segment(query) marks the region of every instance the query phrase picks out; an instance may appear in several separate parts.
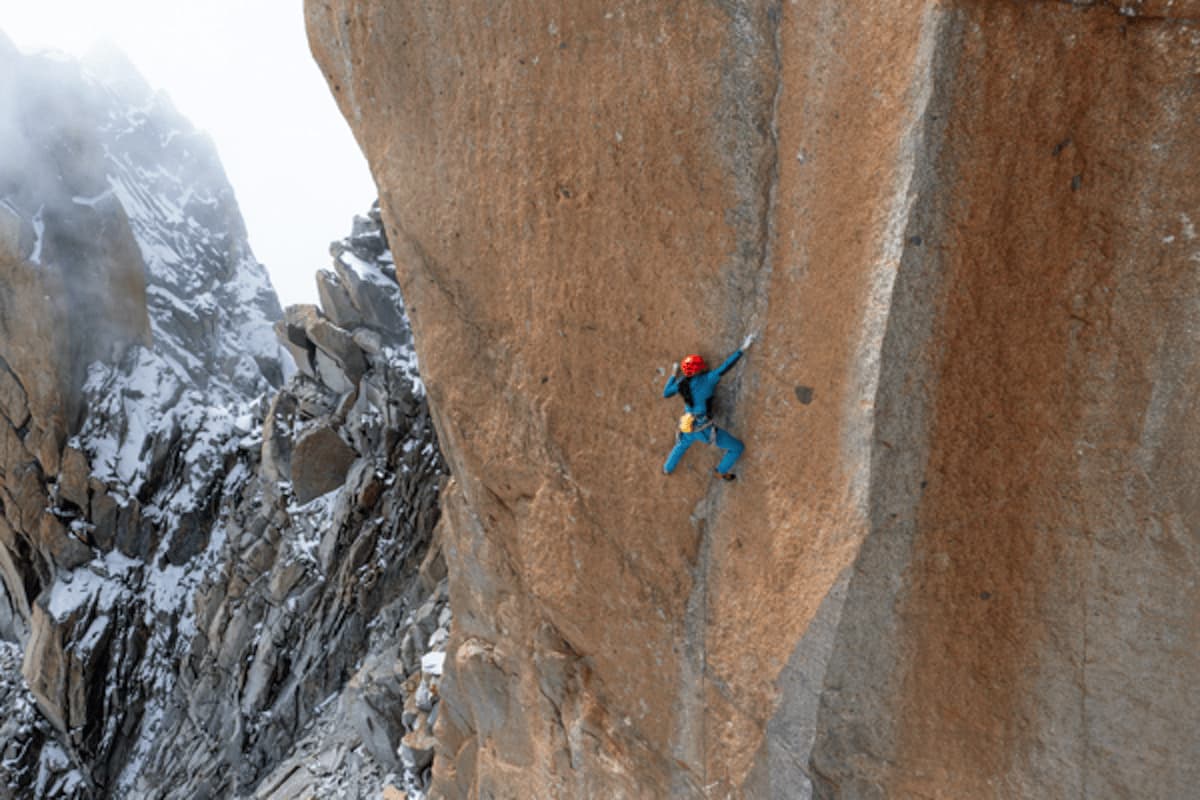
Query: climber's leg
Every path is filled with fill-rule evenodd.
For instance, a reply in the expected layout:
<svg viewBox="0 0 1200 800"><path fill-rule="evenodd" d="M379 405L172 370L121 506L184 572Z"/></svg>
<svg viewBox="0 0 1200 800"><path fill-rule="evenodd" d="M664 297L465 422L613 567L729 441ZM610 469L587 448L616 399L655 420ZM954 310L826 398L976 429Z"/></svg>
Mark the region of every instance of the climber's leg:
<svg viewBox="0 0 1200 800"><path fill-rule="evenodd" d="M726 451L724 456L717 467L717 471L723 475L729 474L745 448L742 442L722 429L716 428L715 444Z"/></svg>
<svg viewBox="0 0 1200 800"><path fill-rule="evenodd" d="M695 440L692 435L680 433L677 436L676 443L670 453L664 465L663 469L664 473L669 475L674 471L684 454Z"/></svg>

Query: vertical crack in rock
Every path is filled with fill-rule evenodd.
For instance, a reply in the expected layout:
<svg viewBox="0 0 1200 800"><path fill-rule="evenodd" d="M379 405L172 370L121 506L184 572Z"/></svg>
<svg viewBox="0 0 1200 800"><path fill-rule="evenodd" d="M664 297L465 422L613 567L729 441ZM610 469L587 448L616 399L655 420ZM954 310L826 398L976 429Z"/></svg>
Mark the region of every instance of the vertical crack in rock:
<svg viewBox="0 0 1200 800"><path fill-rule="evenodd" d="M938 304L943 291L942 251L935 246L946 210L938 185L948 180L940 160L960 41L958 16L930 4L925 12L911 86L919 102L906 132L880 260L875 267L868 321L859 344L858 358L857 384L874 400L858 446L868 447L862 470L854 476L855 502L867 519L868 533L843 589L831 591L821 615L832 620L833 635L817 643L802 674L808 689L816 694L810 711L803 700L785 692L776 718L769 724L797 728L808 741L804 759L812 768L803 778L804 796L837 797L867 790L871 774L863 769L846 770L844 764L864 752L886 761L894 732L882 724L846 725L877 700L865 700L849 678L861 672L890 677L888 685L877 687L880 693L892 691L903 666L899 661L894 620L877 625L863 622L881 607L892 608L902 587L894 576L909 562L927 459L926 430L933 412L932 400L923 389L934 379L933 335ZM788 785L776 771L769 776L772 784ZM790 663L781 680L794 680Z"/></svg>
<svg viewBox="0 0 1200 800"><path fill-rule="evenodd" d="M745 327L746 331L759 331L761 321L765 319L769 303L770 278L774 268L775 222L780 180L780 139L778 127L779 109L784 87L783 72L782 3L776 3L768 7L767 14L771 29L771 60L773 68L773 86L769 124L769 183L766 193L766 207L763 217L763 237L762 256L755 278L757 289L755 296L755 305Z"/></svg>
<svg viewBox="0 0 1200 800"><path fill-rule="evenodd" d="M778 117L780 103L784 88L782 62L782 5L778 2L767 6L765 13L769 34L762 37L769 54L770 69L767 74L770 81L770 111L768 115L762 174L757 179L761 184L761 211L758 216L758 258L751 275L752 290L749 297L742 301L750 306L741 313L740 326L733 331L738 334L758 331L768 311L770 279L774 268L775 220L780 177ZM742 384L740 378L733 384L735 399Z"/></svg>
<svg viewBox="0 0 1200 800"><path fill-rule="evenodd" d="M776 2L759 11L737 3L722 3L721 8L729 16L730 50L727 54L722 94L732 119L722 121L727 137L720 148L729 155L740 205L730 211L727 219L735 231L737 245L728 274L728 285L734 290L724 340L739 343L744 334L757 330L767 312L773 252L774 220L780 176L779 161L778 109L782 92L782 7ZM709 591L713 537L722 533L719 522L724 482L712 484L691 518L700 543L684 620L685 656L681 661L680 711L675 758L689 769L688 781L698 776L701 795L708 796L724 781L710 779L708 747L710 739L707 694L710 688L729 694L718 677L711 674L708 665L708 639L711 598ZM739 419L738 404L744 383L740 372L730 380L726 393L730 418Z"/></svg>
<svg viewBox="0 0 1200 800"><path fill-rule="evenodd" d="M920 40L911 83L912 111L895 160L897 165L894 187L881 242L881 250L872 272L864 318L853 364L856 389L847 395L846 419L853 419L865 413L862 424L847 426L846 453L869 453L876 447L873 403L860 412L861 398L876 398L878 393L883 344L888 322L895 282L908 246L906 236L911 211L919 196L918 168L929 166L922 158L926 134L927 114L936 76L934 72L935 58L946 13L938 4L928 4L925 8ZM857 463L857 471L851 483L854 504L867 516L872 476L872 458L862 458Z"/></svg>
<svg viewBox="0 0 1200 800"><path fill-rule="evenodd" d="M716 149L729 157L727 166L734 181L738 204L727 212L727 222L735 233L735 248L725 272L734 299L727 303L726 340L738 340L765 315L772 264L773 221L779 178L777 118L782 89L781 38L781 5L775 2L761 9L724 1L719 5L728 16L729 45L724 60L721 92L723 103L716 121L717 137Z"/></svg>
<svg viewBox="0 0 1200 800"><path fill-rule="evenodd" d="M707 783L706 761L704 757L705 732L707 717L704 699L707 676L707 658L706 638L708 607L707 578L709 558L711 551L711 525L708 518L713 504L709 497L699 503L691 521L701 543L693 572L693 587L687 602L684 621L684 650L680 665L681 672L678 732L675 757L688 771L679 775L687 785L675 784L674 793L684 796Z"/></svg>

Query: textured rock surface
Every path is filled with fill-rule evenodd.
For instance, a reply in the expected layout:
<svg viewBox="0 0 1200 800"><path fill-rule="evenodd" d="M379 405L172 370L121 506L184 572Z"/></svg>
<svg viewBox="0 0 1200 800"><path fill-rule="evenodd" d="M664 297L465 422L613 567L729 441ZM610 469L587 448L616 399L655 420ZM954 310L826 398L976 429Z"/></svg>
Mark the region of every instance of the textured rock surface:
<svg viewBox="0 0 1200 800"><path fill-rule="evenodd" d="M1196 410L1199 141L1197 3L899 2L598 4L467 1L450 10L418 0L306 0L312 49L373 167L443 446L456 478L446 498L446 549L455 622L443 695L435 790L449 797L804 797L842 797L1183 796L1197 780L1195 601L1200 420ZM659 401L664 368L688 350L721 357L751 328L764 336L719 396L725 421L749 446L737 486L712 485L706 454L690 453L682 475L660 476L675 407Z"/></svg>
<svg viewBox="0 0 1200 800"><path fill-rule="evenodd" d="M21 651L17 645L0 641L0 766L0 800L22 800L26 797L76 797L83 792L82 775L73 769L69 755L55 739L51 724L37 710L34 699L21 679Z"/></svg>
<svg viewBox="0 0 1200 800"><path fill-rule="evenodd" d="M1195 75L1200 63L1196 4L1175 4L1188 23L1042 4L970 7L941 21L945 47L958 61L937 86L932 113L942 115L939 196L919 203L909 230L938 251L903 262L883 354L879 438L871 512L872 532L860 556L833 665L839 691L822 698L826 726L816 752L824 793L979 796L1182 796L1196 784L1200 705L1187 677L1198 665L1195 622L1200 428L1194 389L1200 377L1196 298L1200 289L1200 246L1192 223L1200 206L1196 175L1200 144L1184 121L1200 111Z"/></svg>
<svg viewBox="0 0 1200 800"><path fill-rule="evenodd" d="M390 797L403 790L405 800L420 800L431 783L432 749L424 751L420 763L404 750L409 737L418 736L433 745L432 728L437 715L441 658L449 633L448 586L443 579L416 609L403 618L395 617L417 593L387 608L372 633L372 650L339 695L327 699L322 710L292 749L292 755L261 781L254 795L257 800L306 800L310 798L357 798Z"/></svg>

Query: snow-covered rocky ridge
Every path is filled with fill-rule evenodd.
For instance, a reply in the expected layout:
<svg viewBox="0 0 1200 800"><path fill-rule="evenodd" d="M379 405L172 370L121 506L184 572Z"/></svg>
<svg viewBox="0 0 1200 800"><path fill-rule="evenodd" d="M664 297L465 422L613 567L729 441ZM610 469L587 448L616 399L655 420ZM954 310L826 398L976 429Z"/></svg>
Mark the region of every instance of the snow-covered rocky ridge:
<svg viewBox="0 0 1200 800"><path fill-rule="evenodd" d="M226 534L215 551L217 568L207 572L194 594L194 634L176 683L146 717L130 764L118 785L126 796L175 798L249 796L282 800L305 797L377 797L385 785L408 786L414 799L429 784L434 697L418 696L436 684L449 624L444 562L433 538L440 476L444 469L391 268L391 257L376 210L356 220L353 235L334 245L335 271L319 279L346 292L347 304L291 307L275 331L296 355L298 371L271 401L254 454L253 473L239 493L225 496L219 518ZM397 316L376 317L372 307L392 309Z"/></svg>
<svg viewBox="0 0 1200 800"><path fill-rule="evenodd" d="M0 40L0 323L0 577L0 634L24 647L24 673L42 714L59 741L44 748L35 772L77 772L58 787L6 762L5 782L60 797L67 787L84 794L102 792L125 757L123 740L157 683L144 672L147 662L168 660L187 612L187 588L219 527L213 524L217 500L246 480L247 471L231 469L254 429L256 409L282 380L281 354L270 327L282 314L264 268L253 259L231 190L212 145L115 54L98 54L83 64L51 55L23 55Z"/></svg>
<svg viewBox="0 0 1200 800"><path fill-rule="evenodd" d="M113 53L80 64L54 57L20 55L0 36L0 643L6 641L0 710L9 721L0 748L0 798L219 797L245 794L286 757L307 723L326 710L370 655L400 645L418 621L408 619L429 598L444 597L436 550L417 581L437 516L437 476L442 469L378 215L360 218L321 287L325 309L280 310L263 268L252 257L233 196L211 144ZM377 779L405 771L397 747L406 730L400 709L374 726L390 745L374 748ZM285 389L281 341L299 355L300 369ZM353 734L340 730L338 747L349 752L364 746ZM23 689L11 671L14 645L22 651ZM423 631L416 659L433 645Z"/></svg>
<svg viewBox="0 0 1200 800"><path fill-rule="evenodd" d="M191 467L188 484L165 487L154 513L181 517L207 494L220 463L221 443L247 431L246 405L282 383L281 352L270 327L282 314L264 268L253 257L232 191L210 140L174 111L165 95L152 93L119 54L98 51L85 62L85 73L109 98L100 130L108 189L88 204L113 199L125 212L145 263L146 298L153 348L137 348L119 363L91 363L85 386L87 418L77 443L87 452L95 476L125 486L134 497L141 493L155 466L173 446ZM181 431L193 432L189 441L180 442Z"/></svg>

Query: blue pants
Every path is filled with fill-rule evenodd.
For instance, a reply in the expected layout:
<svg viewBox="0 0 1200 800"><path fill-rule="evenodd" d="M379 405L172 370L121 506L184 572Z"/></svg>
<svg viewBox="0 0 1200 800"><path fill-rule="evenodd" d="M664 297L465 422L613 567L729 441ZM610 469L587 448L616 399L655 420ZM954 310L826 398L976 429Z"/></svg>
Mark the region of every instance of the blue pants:
<svg viewBox="0 0 1200 800"><path fill-rule="evenodd" d="M728 473L732 468L744 450L744 446L742 442L722 429L712 426L704 430L691 433L679 433L675 444L664 465L664 472L671 475L686 451L696 442L701 441L718 446L726 451L716 470L721 473Z"/></svg>

